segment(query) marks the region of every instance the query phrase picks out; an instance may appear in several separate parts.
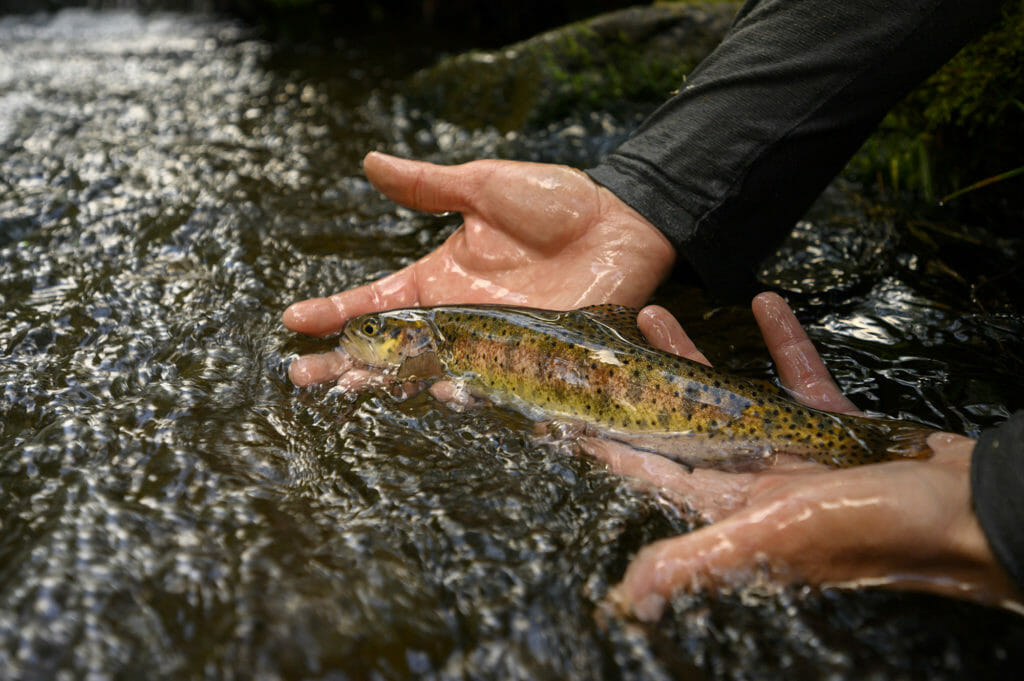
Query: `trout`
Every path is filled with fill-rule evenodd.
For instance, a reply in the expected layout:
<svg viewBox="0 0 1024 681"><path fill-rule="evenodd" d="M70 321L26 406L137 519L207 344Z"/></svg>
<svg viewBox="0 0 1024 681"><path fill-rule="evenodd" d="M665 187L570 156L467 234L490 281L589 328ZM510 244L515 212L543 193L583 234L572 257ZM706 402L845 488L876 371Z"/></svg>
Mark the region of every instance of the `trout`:
<svg viewBox="0 0 1024 681"><path fill-rule="evenodd" d="M733 376L648 345L636 324L637 310L615 305L597 305L567 312L497 305L455 305L392 310L355 317L346 324L340 345L354 360L402 379L450 379L474 394L535 419L583 424L584 432L673 458L689 466L709 466L740 471L770 464L777 454L797 455L836 468L907 458L924 458L932 454L924 439L935 430L914 423L825 412L800 405L771 382Z"/></svg>

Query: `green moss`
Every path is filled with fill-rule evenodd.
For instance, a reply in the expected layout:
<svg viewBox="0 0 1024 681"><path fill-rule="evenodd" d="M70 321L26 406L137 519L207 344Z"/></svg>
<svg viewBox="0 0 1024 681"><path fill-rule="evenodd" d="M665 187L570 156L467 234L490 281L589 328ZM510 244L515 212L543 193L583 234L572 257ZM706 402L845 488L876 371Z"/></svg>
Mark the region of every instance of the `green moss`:
<svg viewBox="0 0 1024 681"><path fill-rule="evenodd" d="M682 84L686 73L718 44L734 15L737 4L676 3L662 6L630 9L571 24L498 51L465 53L444 61L410 79L405 90L414 106L467 127L493 126L501 130L529 130L569 116L615 107L621 103L660 103Z"/></svg>
<svg viewBox="0 0 1024 681"><path fill-rule="evenodd" d="M577 30L563 34L544 54L540 65L543 79L552 90L537 113L540 118L548 119L607 107L610 101L661 102L679 87L695 64L692 60L681 59L676 55L656 55L621 31L609 36L600 35L586 25L580 25Z"/></svg>

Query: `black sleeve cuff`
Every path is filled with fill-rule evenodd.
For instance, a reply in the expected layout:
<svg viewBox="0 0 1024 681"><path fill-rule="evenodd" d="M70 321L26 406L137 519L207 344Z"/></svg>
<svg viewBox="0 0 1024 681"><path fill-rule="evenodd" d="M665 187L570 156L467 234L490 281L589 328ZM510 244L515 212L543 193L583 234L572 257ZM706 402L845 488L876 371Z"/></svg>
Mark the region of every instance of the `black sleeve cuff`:
<svg viewBox="0 0 1024 681"><path fill-rule="evenodd" d="M1024 412L1018 412L1000 426L983 432L973 452L971 467L971 487L974 510L995 556L1017 585L1024 591Z"/></svg>

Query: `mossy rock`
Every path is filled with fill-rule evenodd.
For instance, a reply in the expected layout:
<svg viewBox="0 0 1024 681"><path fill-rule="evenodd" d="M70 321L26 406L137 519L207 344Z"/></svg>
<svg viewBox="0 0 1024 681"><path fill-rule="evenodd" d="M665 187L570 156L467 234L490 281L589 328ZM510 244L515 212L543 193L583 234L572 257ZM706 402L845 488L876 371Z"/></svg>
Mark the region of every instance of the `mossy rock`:
<svg viewBox="0 0 1024 681"><path fill-rule="evenodd" d="M496 51L473 51L444 59L433 67L413 75L404 90L411 106L468 128L493 126L502 131L532 129L571 115L596 109L614 109L617 103L662 102L681 85L689 71L716 47L724 36L739 5L732 3L675 3L615 11L556 29Z"/></svg>

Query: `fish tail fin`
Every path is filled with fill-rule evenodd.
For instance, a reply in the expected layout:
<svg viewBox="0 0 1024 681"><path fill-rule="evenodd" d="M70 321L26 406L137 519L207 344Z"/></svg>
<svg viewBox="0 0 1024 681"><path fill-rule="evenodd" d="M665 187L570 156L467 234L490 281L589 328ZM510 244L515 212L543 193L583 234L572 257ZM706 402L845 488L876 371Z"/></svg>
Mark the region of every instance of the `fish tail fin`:
<svg viewBox="0 0 1024 681"><path fill-rule="evenodd" d="M861 417L858 421L858 439L874 454L871 458L877 461L888 461L904 459L920 459L932 457L933 452L926 439L937 430L914 422L883 418Z"/></svg>
<svg viewBox="0 0 1024 681"><path fill-rule="evenodd" d="M933 452L926 439L937 430L933 428L909 421L882 418L860 417L844 417L847 427L847 432L857 444L837 455L830 457L831 461L825 462L841 467L907 459L922 459L931 457Z"/></svg>

